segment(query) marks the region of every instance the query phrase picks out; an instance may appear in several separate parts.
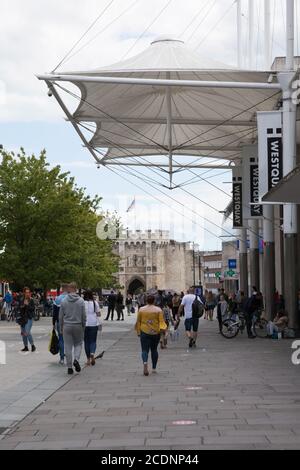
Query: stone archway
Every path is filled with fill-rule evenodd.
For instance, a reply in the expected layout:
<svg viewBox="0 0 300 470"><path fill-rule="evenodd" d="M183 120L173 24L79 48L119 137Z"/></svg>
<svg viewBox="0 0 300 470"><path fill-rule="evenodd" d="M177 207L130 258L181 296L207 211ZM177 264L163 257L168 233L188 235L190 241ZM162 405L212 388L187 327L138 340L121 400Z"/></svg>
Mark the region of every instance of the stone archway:
<svg viewBox="0 0 300 470"><path fill-rule="evenodd" d="M128 285L127 292L132 295L137 294L143 290L144 291L146 290L146 286L144 281L140 278L135 277L130 281Z"/></svg>

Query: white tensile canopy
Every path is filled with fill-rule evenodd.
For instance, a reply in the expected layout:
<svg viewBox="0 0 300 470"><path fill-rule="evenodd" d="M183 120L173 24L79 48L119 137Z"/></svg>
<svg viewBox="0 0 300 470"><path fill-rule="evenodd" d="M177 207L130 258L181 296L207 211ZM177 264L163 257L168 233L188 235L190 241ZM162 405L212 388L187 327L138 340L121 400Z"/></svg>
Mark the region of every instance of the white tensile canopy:
<svg viewBox="0 0 300 470"><path fill-rule="evenodd" d="M281 90L274 72L243 71L227 67L212 60L204 60L191 50L181 41L176 39L160 38L152 43L150 47L137 56L111 66L89 71L56 73L52 75L41 76L54 91L53 82L68 81L78 86L81 92L80 103L73 115L66 111L70 120L77 129L79 125L93 123L97 126L91 140L85 143L102 165L133 165L166 167L170 175L171 186L174 168L180 168L187 165L187 157L196 157L192 164L188 164L188 168L203 167L204 158L221 159L227 166L238 162L242 145L254 143L257 135L256 120L256 112L275 109L281 96ZM163 161L157 162L157 155L168 157ZM99 150L104 157L99 158Z"/></svg>

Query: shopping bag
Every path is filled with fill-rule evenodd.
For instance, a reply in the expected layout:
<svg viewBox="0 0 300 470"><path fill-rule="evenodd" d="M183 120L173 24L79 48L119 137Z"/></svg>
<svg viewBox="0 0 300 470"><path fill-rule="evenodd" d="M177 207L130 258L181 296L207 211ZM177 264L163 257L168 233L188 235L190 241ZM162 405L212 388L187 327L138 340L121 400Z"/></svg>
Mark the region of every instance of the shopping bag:
<svg viewBox="0 0 300 470"><path fill-rule="evenodd" d="M59 352L59 338L54 328L52 331L50 340L49 345L49 352L53 355L57 355Z"/></svg>

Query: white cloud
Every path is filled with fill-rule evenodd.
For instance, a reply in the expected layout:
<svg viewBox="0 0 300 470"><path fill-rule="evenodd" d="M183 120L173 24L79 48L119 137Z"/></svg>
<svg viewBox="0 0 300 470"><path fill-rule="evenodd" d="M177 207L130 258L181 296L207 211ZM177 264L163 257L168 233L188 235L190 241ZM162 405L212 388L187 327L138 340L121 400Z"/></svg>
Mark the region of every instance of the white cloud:
<svg viewBox="0 0 300 470"><path fill-rule="evenodd" d="M34 74L51 71L59 61L83 33L109 1L89 0L61 0L1 0L1 31L0 76L7 89L6 102L0 111L0 121L26 120L45 120L60 119L61 112L55 103L48 98L44 84L38 82ZM166 2L162 0L140 0L134 7L106 30L92 43L65 65L65 69L88 69L113 63L120 60L142 32L147 28ZM205 38L199 49L199 53L223 62L235 63L236 57L235 8L234 6L214 30L216 24L232 2L231 0L219 0L214 8L195 33L191 41L192 48ZM198 11L199 17L187 31L184 37L188 38L204 16L206 9L199 13L199 6L208 4L203 0L189 0L185 2L181 0L173 0L169 7L151 27L145 36L137 44L130 54L134 55L148 46L151 38L161 34L179 34L184 30ZM131 4L134 0L116 0L87 37L88 40L99 32ZM284 44L282 15L277 7L276 22L276 43ZM261 41L263 34L260 30L257 52L261 54L262 46ZM262 24L262 16L260 12L260 24ZM259 6L262 1L255 0Z"/></svg>

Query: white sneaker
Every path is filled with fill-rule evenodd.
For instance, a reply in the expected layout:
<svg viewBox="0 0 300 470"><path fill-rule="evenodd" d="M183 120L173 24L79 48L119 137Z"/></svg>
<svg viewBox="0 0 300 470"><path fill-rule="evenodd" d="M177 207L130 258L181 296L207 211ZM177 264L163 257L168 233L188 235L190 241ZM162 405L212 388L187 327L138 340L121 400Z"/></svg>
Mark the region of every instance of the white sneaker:
<svg viewBox="0 0 300 470"><path fill-rule="evenodd" d="M60 365L64 365L64 359L60 359L59 362Z"/></svg>

